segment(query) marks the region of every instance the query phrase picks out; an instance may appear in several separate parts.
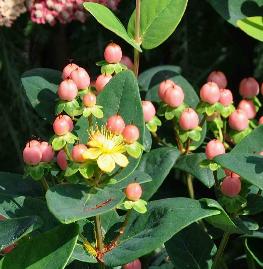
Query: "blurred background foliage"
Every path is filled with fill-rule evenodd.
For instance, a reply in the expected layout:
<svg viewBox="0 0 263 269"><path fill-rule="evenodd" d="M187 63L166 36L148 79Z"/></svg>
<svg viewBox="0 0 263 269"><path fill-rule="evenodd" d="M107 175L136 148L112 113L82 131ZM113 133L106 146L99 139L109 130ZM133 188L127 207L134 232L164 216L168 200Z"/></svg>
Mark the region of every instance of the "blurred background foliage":
<svg viewBox="0 0 263 269"><path fill-rule="evenodd" d="M23 14L14 24L11 28L0 27L0 34L0 126L1 130L0 135L0 171L22 172L23 166L21 159L21 150L29 137L46 137L46 125L35 113L28 103L20 82L20 75L27 70L36 67L43 67L60 69L71 60L87 68L94 80L100 69L94 63L102 59L104 47L110 40L122 45L125 54L132 57L133 49L113 34L102 27L90 16L85 24L74 22L66 25L58 24L54 26L33 24L28 18L28 14ZM140 72L154 66L167 64L180 66L184 77L191 83L197 91L206 78L209 72L219 69L225 72L229 81L229 88L236 92L240 80L245 77L254 75L259 81L263 81L263 43L253 39L224 20L215 11L206 1L190 0L186 12L179 26L173 35L162 45L156 49L144 52L141 61ZM135 4L128 0L122 0L116 14L126 26Z"/></svg>

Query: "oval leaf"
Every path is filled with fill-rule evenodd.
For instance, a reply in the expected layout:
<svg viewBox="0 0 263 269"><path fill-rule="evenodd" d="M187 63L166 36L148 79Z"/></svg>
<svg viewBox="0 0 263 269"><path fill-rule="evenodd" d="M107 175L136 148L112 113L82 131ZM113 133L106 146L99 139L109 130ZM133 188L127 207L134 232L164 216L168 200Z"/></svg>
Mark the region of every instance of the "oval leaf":
<svg viewBox="0 0 263 269"><path fill-rule="evenodd" d="M240 20L237 21L237 26L243 31L250 36L260 41L263 41L263 17L257 16L259 17L248 17L244 19Z"/></svg>

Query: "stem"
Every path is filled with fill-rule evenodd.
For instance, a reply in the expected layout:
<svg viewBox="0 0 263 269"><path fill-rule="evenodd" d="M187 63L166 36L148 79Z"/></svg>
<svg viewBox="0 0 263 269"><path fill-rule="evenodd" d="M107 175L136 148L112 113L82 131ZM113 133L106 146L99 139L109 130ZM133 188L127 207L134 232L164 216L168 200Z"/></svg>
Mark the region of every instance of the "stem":
<svg viewBox="0 0 263 269"><path fill-rule="evenodd" d="M185 154L186 156L190 151L191 140L189 137L186 143L186 147Z"/></svg>
<svg viewBox="0 0 263 269"><path fill-rule="evenodd" d="M187 185L190 198L194 199L195 197L193 183L193 179L192 175L188 173L187 176Z"/></svg>
<svg viewBox="0 0 263 269"><path fill-rule="evenodd" d="M64 150L69 160L72 160L71 155L68 148L68 147L67 143L64 147Z"/></svg>
<svg viewBox="0 0 263 269"><path fill-rule="evenodd" d="M135 34L134 38L136 43L137 43L139 46L141 42L140 37L140 0L136 0L136 9L135 26ZM137 78L139 72L140 54L140 52L136 49L134 49L134 72Z"/></svg>
<svg viewBox="0 0 263 269"><path fill-rule="evenodd" d="M177 145L178 148L181 154L182 153L184 152L184 149L179 137L179 136L175 128L174 129L175 138Z"/></svg>
<svg viewBox="0 0 263 269"><path fill-rule="evenodd" d="M99 252L102 252L104 247L103 240L102 230L101 225L101 219L99 215L95 217L95 229L97 245L97 250L98 248ZM99 268L104 269L102 268L106 268L105 267L104 263L103 263L99 261Z"/></svg>
<svg viewBox="0 0 263 269"><path fill-rule="evenodd" d="M45 191L46 193L49 188L49 186L45 178L43 178L42 177L41 182Z"/></svg>
<svg viewBox="0 0 263 269"><path fill-rule="evenodd" d="M221 241L215 257L214 260L212 267L212 269L216 269L220 267L218 267L221 257L222 259L223 253L224 251L230 236L230 233L226 232L225 232Z"/></svg>

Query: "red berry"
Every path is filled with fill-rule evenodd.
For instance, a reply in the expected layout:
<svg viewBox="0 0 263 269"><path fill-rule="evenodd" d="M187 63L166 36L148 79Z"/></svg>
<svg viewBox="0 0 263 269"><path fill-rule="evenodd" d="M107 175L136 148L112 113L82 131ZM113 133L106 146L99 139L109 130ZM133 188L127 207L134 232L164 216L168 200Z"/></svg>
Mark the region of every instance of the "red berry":
<svg viewBox="0 0 263 269"><path fill-rule="evenodd" d="M71 153L73 161L76 162L80 163L85 162L85 159L83 158L83 154L87 149L86 145L82 144L78 144L74 146L72 150L72 153Z"/></svg>
<svg viewBox="0 0 263 269"><path fill-rule="evenodd" d="M107 62L112 64L119 63L121 61L122 57L122 51L120 46L114 43L109 43L105 49L104 53L104 57Z"/></svg>
<svg viewBox="0 0 263 269"><path fill-rule="evenodd" d="M146 123L152 120L156 113L156 110L153 104L151 103L153 102L147 101L142 101L142 106L144 117L144 119Z"/></svg>
<svg viewBox="0 0 263 269"><path fill-rule="evenodd" d="M47 143L48 142L43 141L43 143L42 141L39 147L40 147L41 154L42 152L42 157L41 161L44 162L49 162L53 160L55 152L54 154L54 152L52 146Z"/></svg>
<svg viewBox="0 0 263 269"><path fill-rule="evenodd" d="M63 135L67 134L70 130L70 126L68 121L63 115L59 115L61 116L58 116L55 120L53 124L53 129L56 135L60 136Z"/></svg>
<svg viewBox="0 0 263 269"><path fill-rule="evenodd" d="M226 88L227 84L227 79L224 73L220 71L214 71L210 73L207 79L207 82L213 82L217 84L220 89L222 89Z"/></svg>
<svg viewBox="0 0 263 269"><path fill-rule="evenodd" d="M137 201L141 198L142 194L142 189L139 183L130 183L125 190L125 192L127 199L131 200L132 201Z"/></svg>
<svg viewBox="0 0 263 269"><path fill-rule="evenodd" d="M239 175L235 173L230 170L226 169L224 169L225 174L226 176L237 177L241 177Z"/></svg>
<svg viewBox="0 0 263 269"><path fill-rule="evenodd" d="M128 56L123 55L121 61L122 64L126 65L128 69L133 70L134 66L133 62L132 61Z"/></svg>
<svg viewBox="0 0 263 269"><path fill-rule="evenodd" d="M73 80L69 79L65 79L67 80L62 81L59 86L58 91L59 92L57 92L60 99L66 101L71 101L75 99L78 93L78 90L76 85Z"/></svg>
<svg viewBox="0 0 263 269"><path fill-rule="evenodd" d="M210 104L214 104L219 101L220 97L220 92L219 88L217 84L213 82L206 82L208 83L204 84L200 90L200 97L202 101Z"/></svg>
<svg viewBox="0 0 263 269"><path fill-rule="evenodd" d="M78 65L74 64L75 63L71 63L66 66L65 67L63 70L62 77L64 80L69 78L72 71L73 71L78 68Z"/></svg>
<svg viewBox="0 0 263 269"><path fill-rule="evenodd" d="M0 215L0 221L1 221L6 219L7 218L2 215Z"/></svg>
<svg viewBox="0 0 263 269"><path fill-rule="evenodd" d="M191 108L186 108L182 113L179 119L179 123L180 127L184 130L191 130L196 128L197 127L198 127L199 122L199 118L197 113Z"/></svg>
<svg viewBox="0 0 263 269"><path fill-rule="evenodd" d="M125 123L123 119L120 115L114 115L109 118L108 119L106 125L107 129L111 131L113 133L117 134L121 134L123 131L125 127Z"/></svg>
<svg viewBox="0 0 263 269"><path fill-rule="evenodd" d="M207 159L211 160L215 157L217 156L225 153L225 149L223 143L221 141L214 139L207 143L205 151Z"/></svg>
<svg viewBox="0 0 263 269"><path fill-rule="evenodd" d="M238 195L240 193L241 189L241 182L239 177L234 177L228 176L226 177L225 177L221 185L221 192L225 195L229 197L234 197Z"/></svg>
<svg viewBox="0 0 263 269"><path fill-rule="evenodd" d="M171 80L166 80L162 82L161 82L159 86L158 93L159 96L162 101L164 98L165 93L167 89L176 87L176 84Z"/></svg>
<svg viewBox="0 0 263 269"><path fill-rule="evenodd" d="M263 152L262 150L259 154L259 155L263 156Z"/></svg>
<svg viewBox="0 0 263 269"><path fill-rule="evenodd" d="M86 89L90 84L90 79L89 75L84 68L78 67L80 68L78 68L71 72L70 76L73 81L74 81L76 85L79 90L84 89Z"/></svg>
<svg viewBox="0 0 263 269"><path fill-rule="evenodd" d="M230 128L237 131L241 131L247 128L249 123L249 122L248 118L246 114L243 110L239 109L236 109L229 117L229 124Z"/></svg>
<svg viewBox="0 0 263 269"><path fill-rule="evenodd" d="M69 128L70 133L73 129L74 127L74 125L72 119L67 115L60 115L68 122Z"/></svg>
<svg viewBox="0 0 263 269"><path fill-rule="evenodd" d="M35 146L39 146L40 144L40 142L36 140L33 140L29 141L26 145L26 147L30 146L29 147Z"/></svg>
<svg viewBox="0 0 263 269"><path fill-rule="evenodd" d="M224 106L228 106L233 103L233 96L232 92L228 89L220 89L220 95L219 102Z"/></svg>
<svg viewBox="0 0 263 269"><path fill-rule="evenodd" d="M184 99L184 93L181 87L177 85L176 84L173 88L169 88L165 91L163 99L165 103L169 105L169 106L174 108L179 106L183 103Z"/></svg>
<svg viewBox="0 0 263 269"><path fill-rule="evenodd" d="M26 164L31 165L35 165L39 164L42 158L42 154L40 148L41 147L34 145L36 146L26 146L23 151L23 159Z"/></svg>
<svg viewBox="0 0 263 269"><path fill-rule="evenodd" d="M127 125L124 129L122 133L123 136L125 141L126 142L130 144L131 144L138 140L140 135L139 128L138 130L137 126L133 125Z"/></svg>
<svg viewBox="0 0 263 269"><path fill-rule="evenodd" d="M259 119L259 124L262 125L263 123L263 117L262 115Z"/></svg>
<svg viewBox="0 0 263 269"><path fill-rule="evenodd" d="M252 119L255 118L256 114L256 108L253 102L254 101L248 100L244 100L240 101L240 102L238 106L238 110L239 109L243 110L246 114L248 118L248 119Z"/></svg>
<svg viewBox="0 0 263 269"><path fill-rule="evenodd" d="M137 259L132 262L125 265L123 265L123 269L140 269L142 268L141 263L139 259Z"/></svg>
<svg viewBox="0 0 263 269"><path fill-rule="evenodd" d="M250 78L244 78L240 83L239 88L239 92L242 97L248 99L252 98L258 95L259 91L259 85L257 81L252 77L248 77Z"/></svg>
<svg viewBox="0 0 263 269"><path fill-rule="evenodd" d="M96 98L95 94L94 94L90 92L86 94L83 97L83 102L84 106L88 107L92 107L96 105Z"/></svg>
<svg viewBox="0 0 263 269"><path fill-rule="evenodd" d="M63 171L67 169L68 165L67 160L67 156L64 150L60 150L57 155L57 159L56 160L58 165Z"/></svg>
<svg viewBox="0 0 263 269"><path fill-rule="evenodd" d="M98 76L95 83L95 87L97 91L98 92L104 91L103 90L104 88L111 79L113 77L110 75L106 75L102 74Z"/></svg>

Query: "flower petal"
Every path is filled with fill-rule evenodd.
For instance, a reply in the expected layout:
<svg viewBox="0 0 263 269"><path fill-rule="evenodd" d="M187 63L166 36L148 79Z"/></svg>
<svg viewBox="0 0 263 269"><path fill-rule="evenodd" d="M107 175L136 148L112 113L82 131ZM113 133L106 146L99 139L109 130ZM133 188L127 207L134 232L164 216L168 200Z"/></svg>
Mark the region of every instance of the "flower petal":
<svg viewBox="0 0 263 269"><path fill-rule="evenodd" d="M90 148L88 149L84 152L82 156L83 156L84 159L97 159L102 153L102 151L98 148Z"/></svg>
<svg viewBox="0 0 263 269"><path fill-rule="evenodd" d="M100 155L97 161L99 168L103 171L108 172L112 172L114 170L115 166L115 162L111 155L109 154L104 154Z"/></svg>
<svg viewBox="0 0 263 269"><path fill-rule="evenodd" d="M120 153L115 153L111 155L114 160L118 165L122 167L126 167L127 166L129 162L127 157L124 154Z"/></svg>

